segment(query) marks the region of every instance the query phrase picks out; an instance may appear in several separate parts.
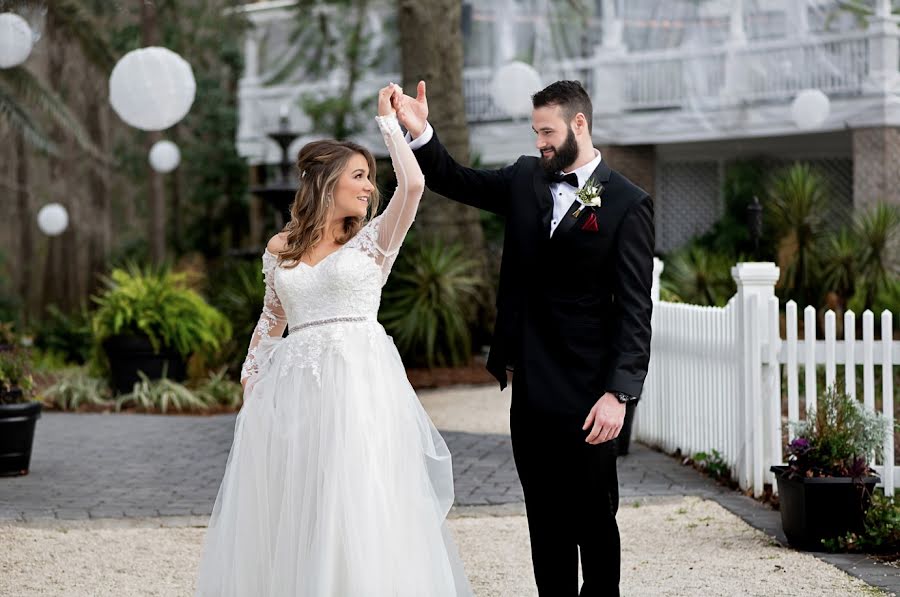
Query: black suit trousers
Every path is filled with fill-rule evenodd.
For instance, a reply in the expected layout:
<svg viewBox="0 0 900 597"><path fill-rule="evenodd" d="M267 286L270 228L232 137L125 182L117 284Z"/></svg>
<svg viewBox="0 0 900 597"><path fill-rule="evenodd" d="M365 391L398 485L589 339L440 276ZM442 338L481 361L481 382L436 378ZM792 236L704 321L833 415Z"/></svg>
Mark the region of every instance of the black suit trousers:
<svg viewBox="0 0 900 597"><path fill-rule="evenodd" d="M620 539L615 517L618 506L618 489L615 440L596 445L584 442L588 432L581 429L587 412L580 418L537 411L528 405L541 401L526 400L527 382L523 371L517 369L513 383L513 405L511 411L511 436L515 462L524 491L536 584L541 597L618 597L620 573ZM577 571L579 550L584 581L579 593Z"/></svg>

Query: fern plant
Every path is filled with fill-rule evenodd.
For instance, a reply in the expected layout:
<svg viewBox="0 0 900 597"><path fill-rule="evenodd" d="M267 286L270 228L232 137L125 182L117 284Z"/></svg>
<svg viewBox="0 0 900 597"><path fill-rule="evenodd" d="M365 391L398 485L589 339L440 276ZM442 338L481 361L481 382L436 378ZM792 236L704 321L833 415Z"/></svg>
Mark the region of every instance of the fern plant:
<svg viewBox="0 0 900 597"><path fill-rule="evenodd" d="M152 269L130 265L123 269L116 269L104 280L105 290L93 298L98 307L91 322L97 343L119 334L146 335L156 352L171 348L186 357L196 352L212 356L231 336L231 325L219 311L212 307L196 292L188 287L186 275L172 272L168 268Z"/></svg>

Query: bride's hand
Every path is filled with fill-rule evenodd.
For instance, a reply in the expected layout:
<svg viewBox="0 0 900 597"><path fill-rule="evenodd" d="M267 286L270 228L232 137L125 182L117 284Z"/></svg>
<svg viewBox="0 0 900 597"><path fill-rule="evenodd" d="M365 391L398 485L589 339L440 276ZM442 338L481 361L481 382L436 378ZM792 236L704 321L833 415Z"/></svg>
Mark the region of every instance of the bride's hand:
<svg viewBox="0 0 900 597"><path fill-rule="evenodd" d="M378 112L379 116L388 116L397 114L394 108L394 99L395 95L402 95L402 90L397 84L391 83L379 91L378 98Z"/></svg>
<svg viewBox="0 0 900 597"><path fill-rule="evenodd" d="M401 94L394 96L394 106L397 111L397 116L399 121L409 132L413 138L418 138L427 129L428 107L426 92L426 85L424 81L419 81L417 88L417 93L415 98Z"/></svg>

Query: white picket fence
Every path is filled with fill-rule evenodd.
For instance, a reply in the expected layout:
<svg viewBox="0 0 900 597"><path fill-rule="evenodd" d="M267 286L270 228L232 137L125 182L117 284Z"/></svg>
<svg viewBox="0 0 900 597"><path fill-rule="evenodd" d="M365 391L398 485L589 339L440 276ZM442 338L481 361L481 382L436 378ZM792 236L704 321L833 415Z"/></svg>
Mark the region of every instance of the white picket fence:
<svg viewBox="0 0 900 597"><path fill-rule="evenodd" d="M784 463L783 443L793 437L793 427L786 423L802 421L816 403L816 395L836 384L839 372L844 374L844 390L858 399L861 391L864 408L875 410L877 389L880 384L881 410L892 429L894 420L894 367L900 364L900 342L892 340L893 313L886 311L880 315L881 340L875 341L874 314L867 310L862 317L862 341L855 338L856 322L853 312L844 313L844 339L838 341L835 312L824 313L824 340L800 340L797 306L792 300L785 305L785 339L780 332L780 303L773 293L779 269L772 263L740 263L731 270L739 290L724 308L663 302L659 300L659 278L663 264L657 260L654 269L654 304L651 360L644 392L634 423L633 438L674 453L677 449L686 455L717 450L742 488L762 496L765 484L775 484L769 466ZM900 468L895 468L893 432L886 435L882 459L876 463L886 494L891 495L900 479ZM818 314L812 306L804 309L804 338L815 338ZM862 366L862 380L857 378L857 366ZM805 407L801 409L801 388Z"/></svg>

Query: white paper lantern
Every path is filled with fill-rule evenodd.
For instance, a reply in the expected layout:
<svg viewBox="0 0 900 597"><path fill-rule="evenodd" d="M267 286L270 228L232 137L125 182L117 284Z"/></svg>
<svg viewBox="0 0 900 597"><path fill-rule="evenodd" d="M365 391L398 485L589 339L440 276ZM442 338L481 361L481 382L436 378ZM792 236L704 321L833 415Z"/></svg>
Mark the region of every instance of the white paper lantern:
<svg viewBox="0 0 900 597"><path fill-rule="evenodd" d="M540 76L536 70L531 66L522 62L514 61L500 68L494 76L491 87L491 94L495 104L511 116L515 118L529 116L532 112L533 107L531 96L542 88Z"/></svg>
<svg viewBox="0 0 900 597"><path fill-rule="evenodd" d="M800 128L805 130L819 128L828 118L830 111L830 101L827 95L817 89L807 89L800 92L792 102L791 111L793 121Z"/></svg>
<svg viewBox="0 0 900 597"><path fill-rule="evenodd" d="M0 68L10 68L20 65L27 59L31 52L33 44L32 32L28 22L17 14L7 12L0 14Z"/></svg>
<svg viewBox="0 0 900 597"><path fill-rule="evenodd" d="M191 67L182 57L168 49L160 47L148 47L132 51L123 56L114 67L109 80L111 105L124 122L136 128L149 131L164 130L179 122L189 111L195 97L196 84Z"/></svg>
<svg viewBox="0 0 900 597"><path fill-rule="evenodd" d="M167 173L171 172L178 167L181 158L179 149L174 142L167 140L161 140L153 145L149 153L149 162L154 170L161 173Z"/></svg>
<svg viewBox="0 0 900 597"><path fill-rule="evenodd" d="M39 211L37 217L37 222L40 229L43 233L49 236L57 236L63 233L68 226L69 219L67 211L65 207L58 203L50 203L43 206Z"/></svg>

